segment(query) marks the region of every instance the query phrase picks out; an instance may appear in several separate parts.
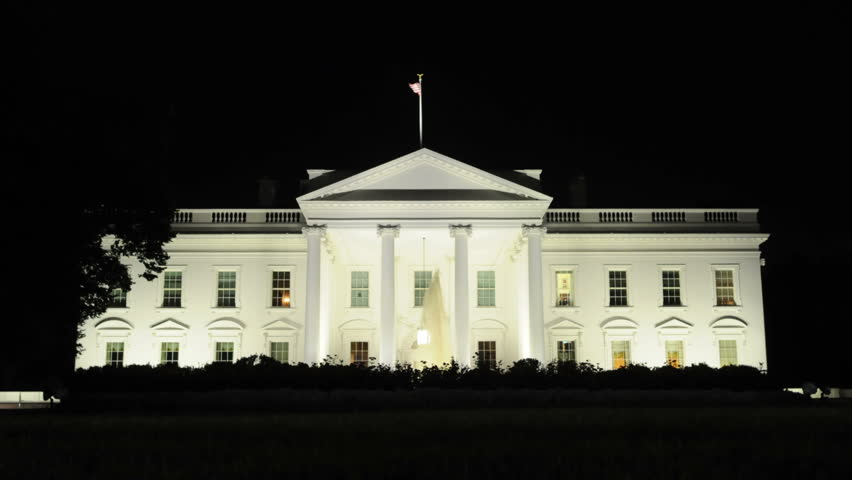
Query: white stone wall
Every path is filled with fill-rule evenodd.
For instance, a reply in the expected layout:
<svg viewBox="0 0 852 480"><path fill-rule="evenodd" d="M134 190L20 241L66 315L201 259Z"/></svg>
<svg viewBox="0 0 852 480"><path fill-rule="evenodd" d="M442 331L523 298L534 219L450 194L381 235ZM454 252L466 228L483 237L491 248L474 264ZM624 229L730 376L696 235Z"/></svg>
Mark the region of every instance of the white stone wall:
<svg viewBox="0 0 852 480"><path fill-rule="evenodd" d="M737 339L739 363L766 367L765 341L758 241L713 235L635 240L631 234L614 234L605 238L546 235L542 257L543 289L541 301L544 309L545 339L544 362L554 358L555 337L577 339L577 359L611 368L610 340L630 338L632 361L654 366L665 363L665 338L683 339L685 364L700 363L719 366L718 338ZM87 322L83 354L77 359L77 367L104 365L106 341L125 341L125 364L157 364L160 356L160 341L180 342L180 364L197 366L212 361L215 338L236 342L235 357L268 352L270 338L291 340L290 360L303 361L306 291L306 242L300 234L181 235L167 247L171 254L170 267L183 269L183 307L162 309L162 277L150 283L139 278L128 296L128 308L110 310L101 318ZM530 354L527 250L514 248L505 238L520 239L520 228L503 237L475 225L469 242L470 350L475 353L477 340L498 341L498 358L505 366ZM319 358L332 355L349 362L348 341L369 341L371 357L380 358L381 244L372 226L374 245L346 250L343 245L354 230L334 230L334 242L325 242L322 250L319 328ZM452 243L445 228L422 231L403 228L396 245L396 358L404 362L420 317L420 309L413 306L413 272L423 267L416 245L423 234L432 236L426 269L440 271L446 311L450 320L449 333L454 329L454 261ZM216 308L216 267L238 269L237 308ZM274 266L291 269L293 298L291 308L271 308L271 271ZM610 265L628 269L629 307L608 307L607 269ZM734 269L737 306L715 307L714 265ZM680 268L683 307L662 307L661 266ZM560 308L555 306L555 271L567 267L574 271L575 306ZM477 307L476 272L480 269L496 271L497 307ZM360 308L350 306L350 272L355 270L370 272L370 307ZM134 276L140 271L138 264L131 264Z"/></svg>

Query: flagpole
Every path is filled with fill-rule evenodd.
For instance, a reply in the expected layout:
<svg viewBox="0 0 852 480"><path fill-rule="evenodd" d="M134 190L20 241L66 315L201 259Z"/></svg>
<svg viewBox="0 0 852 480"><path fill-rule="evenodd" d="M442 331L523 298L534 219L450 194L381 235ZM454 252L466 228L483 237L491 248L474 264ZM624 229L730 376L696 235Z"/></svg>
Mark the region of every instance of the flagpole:
<svg viewBox="0 0 852 480"><path fill-rule="evenodd" d="M419 128L420 148L423 148L423 126L422 103L422 94L423 92L422 81L423 73L418 74L418 81L420 85L420 94L418 95L419 99Z"/></svg>

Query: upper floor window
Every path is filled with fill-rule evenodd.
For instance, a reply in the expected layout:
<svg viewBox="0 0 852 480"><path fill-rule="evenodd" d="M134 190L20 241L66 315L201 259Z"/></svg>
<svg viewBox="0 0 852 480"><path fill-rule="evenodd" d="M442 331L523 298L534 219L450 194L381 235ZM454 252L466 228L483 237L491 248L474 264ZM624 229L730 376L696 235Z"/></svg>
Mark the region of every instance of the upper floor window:
<svg viewBox="0 0 852 480"><path fill-rule="evenodd" d="M106 342L106 357L105 364L108 366L114 366L119 367L123 366L124 350L124 342Z"/></svg>
<svg viewBox="0 0 852 480"><path fill-rule="evenodd" d="M627 272L624 270L609 270L608 274L609 280L609 306L628 306L627 285Z"/></svg>
<svg viewBox="0 0 852 480"><path fill-rule="evenodd" d="M163 307L181 307L182 287L182 272L178 271L165 271L163 279Z"/></svg>
<svg viewBox="0 0 852 480"><path fill-rule="evenodd" d="M291 305L291 271L272 271L272 307L282 307L289 308Z"/></svg>
<svg viewBox="0 0 852 480"><path fill-rule="evenodd" d="M369 272L365 271L353 271L351 274L351 307L369 307Z"/></svg>
<svg viewBox="0 0 852 480"><path fill-rule="evenodd" d="M495 271L477 271L477 307L494 307L496 304L496 288Z"/></svg>
<svg viewBox="0 0 852 480"><path fill-rule="evenodd" d="M126 291L120 288L112 289L110 302L109 307L114 308L125 308L127 305L127 296Z"/></svg>
<svg viewBox="0 0 852 480"><path fill-rule="evenodd" d="M432 272L430 271L414 271L414 307L422 307L426 292L431 284Z"/></svg>
<svg viewBox="0 0 852 480"><path fill-rule="evenodd" d="M562 307L567 306L574 306L573 278L573 273L569 271L558 271L556 274L556 306Z"/></svg>
<svg viewBox="0 0 852 480"><path fill-rule="evenodd" d="M217 307L236 307L236 291L237 271L218 271L217 298Z"/></svg>
<svg viewBox="0 0 852 480"><path fill-rule="evenodd" d="M681 285L680 270L663 270L662 272L663 306L678 306L682 305L681 296Z"/></svg>
<svg viewBox="0 0 852 480"><path fill-rule="evenodd" d="M736 306L734 279L734 269L715 269L715 280L716 306Z"/></svg>

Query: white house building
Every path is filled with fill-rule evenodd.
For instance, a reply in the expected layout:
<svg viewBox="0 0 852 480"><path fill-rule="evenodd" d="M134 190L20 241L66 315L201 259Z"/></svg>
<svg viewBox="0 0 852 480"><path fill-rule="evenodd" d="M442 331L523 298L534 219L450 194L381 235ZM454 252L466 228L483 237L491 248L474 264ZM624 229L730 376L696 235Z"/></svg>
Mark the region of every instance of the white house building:
<svg viewBox="0 0 852 480"><path fill-rule="evenodd" d="M299 209L180 210L172 221L177 237L165 247L171 256L168 269L153 282L138 281L130 292L115 292L114 305L104 316L87 322L78 367L172 362L194 366L263 353L281 361L315 363L330 357L342 362L441 363L454 359L470 365L475 355L488 364L508 365L521 358L591 362L609 370L633 361L649 365L705 363L712 366L743 364L766 368L766 357L759 246L769 235L760 233L756 210L632 209L548 209L552 199L536 189L541 170L521 170L499 177L425 148L347 178L328 170L309 170L311 191L297 198ZM134 274L142 270L128 259Z"/></svg>

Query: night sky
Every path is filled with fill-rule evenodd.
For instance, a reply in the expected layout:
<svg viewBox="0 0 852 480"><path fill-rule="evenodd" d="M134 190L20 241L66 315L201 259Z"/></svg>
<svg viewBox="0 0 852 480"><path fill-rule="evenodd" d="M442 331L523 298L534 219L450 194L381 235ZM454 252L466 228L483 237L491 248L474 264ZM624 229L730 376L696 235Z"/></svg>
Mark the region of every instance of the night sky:
<svg viewBox="0 0 852 480"><path fill-rule="evenodd" d="M133 12L23 10L5 20L19 31L7 61L4 116L7 165L17 165L20 173L6 176L7 192L28 218L37 212L60 212L81 203L121 197L144 203L158 199L214 198L218 208L263 177L276 178L295 193L306 168L365 169L418 149L417 98L406 85L424 72L425 147L484 169L542 168L545 191L556 198L553 207L570 207L564 187L573 175L586 175L590 207L758 207L763 228L773 236L764 248L771 363L810 371L829 357L841 362L841 345L827 354L820 345L826 330L797 348L794 325L816 323L849 332L849 309L835 310L849 293L850 252L845 213L850 122L848 20L842 12L799 10L712 12L609 12L604 15L559 15L548 12L445 13L426 8L423 18L380 10L303 16L290 12L227 12L215 19L183 12L149 18ZM808 366L778 356L794 347Z"/></svg>

